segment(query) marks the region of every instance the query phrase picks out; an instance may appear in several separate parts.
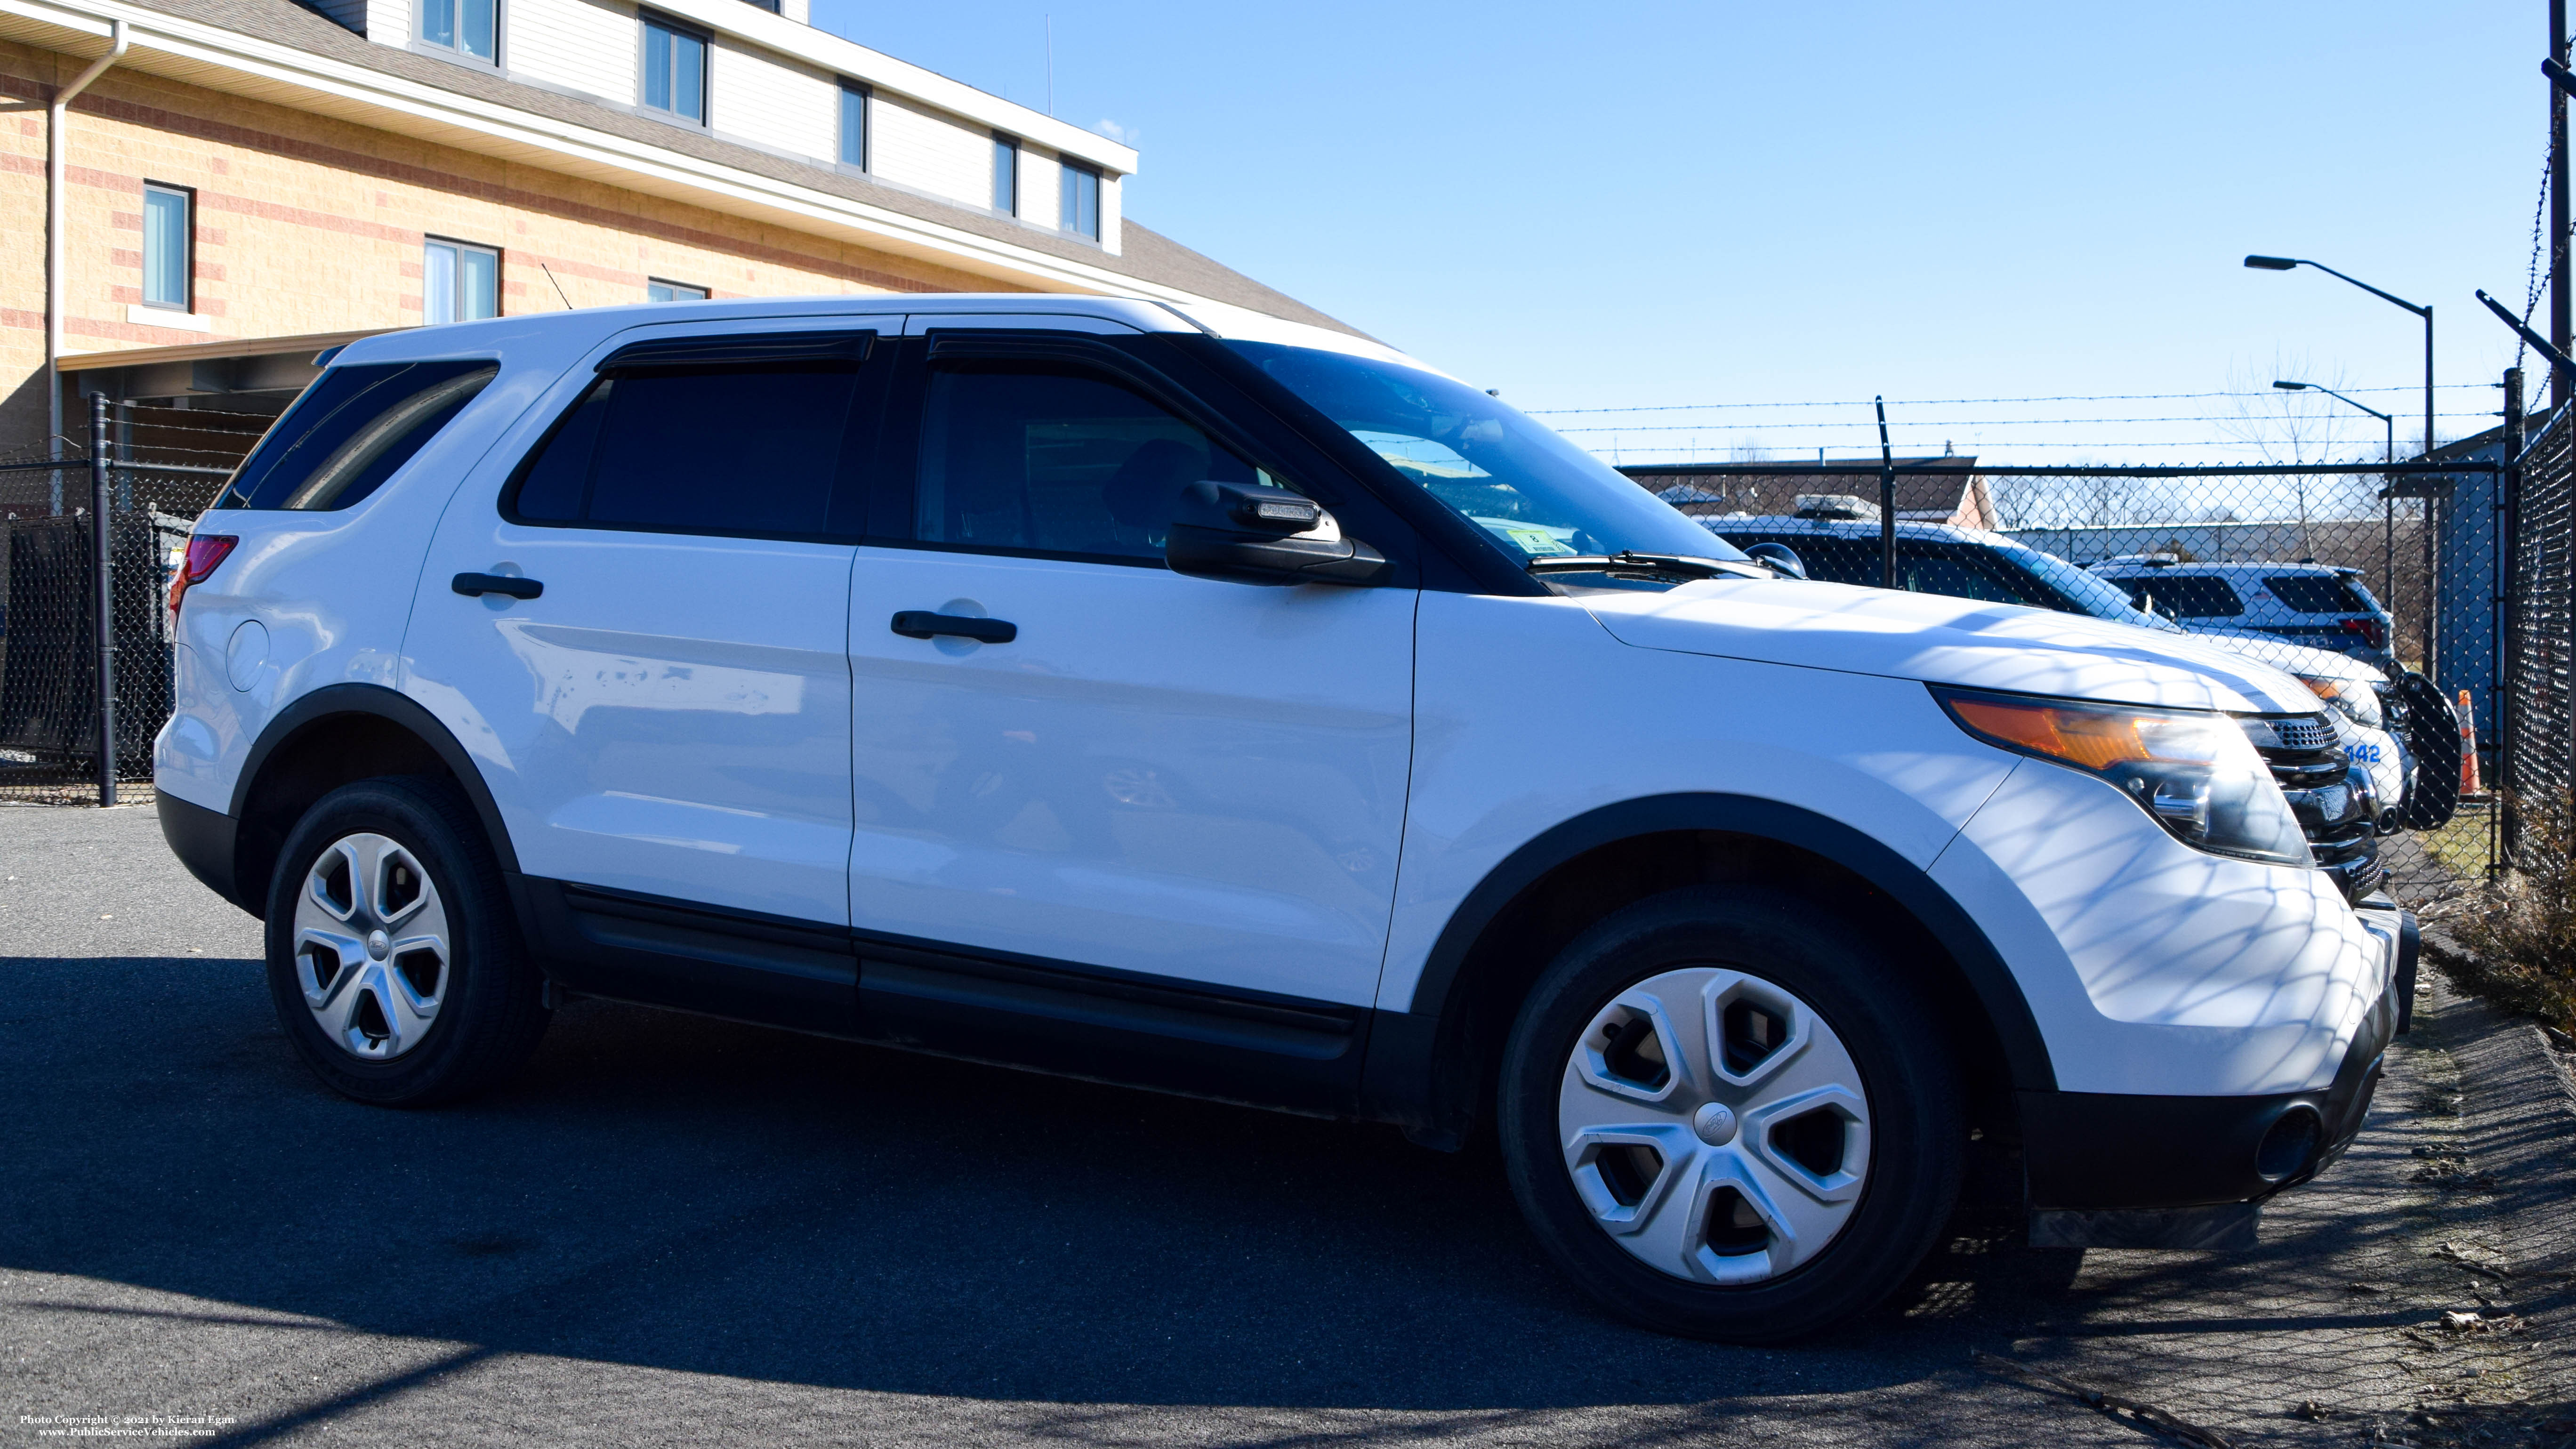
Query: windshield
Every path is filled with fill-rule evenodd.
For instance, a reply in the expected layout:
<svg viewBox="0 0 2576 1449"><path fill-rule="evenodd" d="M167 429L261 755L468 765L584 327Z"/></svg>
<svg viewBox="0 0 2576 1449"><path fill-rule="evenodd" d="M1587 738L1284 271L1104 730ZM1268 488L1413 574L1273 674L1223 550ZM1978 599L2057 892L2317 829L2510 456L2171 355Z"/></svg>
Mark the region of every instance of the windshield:
<svg viewBox="0 0 2576 1449"><path fill-rule="evenodd" d="M1745 556L1596 458L1486 393L1417 369L1326 351L1234 340L1229 345L1370 448L1407 479L1502 543L1525 563L1549 557L1633 552L1737 560Z"/></svg>
<svg viewBox="0 0 2576 1449"><path fill-rule="evenodd" d="M2016 543L1999 545L2006 554L2069 600L2076 607L2069 611L2166 632L2188 632L2160 615L2135 608L2127 592L2056 556Z"/></svg>

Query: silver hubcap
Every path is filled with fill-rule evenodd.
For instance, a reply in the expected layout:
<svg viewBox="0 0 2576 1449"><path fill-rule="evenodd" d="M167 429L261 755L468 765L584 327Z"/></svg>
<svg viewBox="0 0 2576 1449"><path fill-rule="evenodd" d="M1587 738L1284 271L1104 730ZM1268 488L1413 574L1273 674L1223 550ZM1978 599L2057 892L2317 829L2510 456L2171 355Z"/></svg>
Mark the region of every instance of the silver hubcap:
<svg viewBox="0 0 2576 1449"><path fill-rule="evenodd" d="M1624 991L1586 1026L1564 1071L1558 1117L1565 1161L1585 1207L1626 1252L1662 1272L1688 1281L1733 1285L1772 1279L1815 1257L1841 1232L1859 1200L1869 1166L1869 1105L1857 1067L1836 1034L1805 1002L1768 981L1726 968L1701 965L1658 974Z"/></svg>
<svg viewBox="0 0 2576 1449"><path fill-rule="evenodd" d="M374 1061L397 1057L417 1046L432 1027L449 982L452 957L448 921L434 883L412 852L382 834L360 833L340 838L316 857L299 896L295 920L296 972L304 1000L326 1038L354 1056Z"/></svg>

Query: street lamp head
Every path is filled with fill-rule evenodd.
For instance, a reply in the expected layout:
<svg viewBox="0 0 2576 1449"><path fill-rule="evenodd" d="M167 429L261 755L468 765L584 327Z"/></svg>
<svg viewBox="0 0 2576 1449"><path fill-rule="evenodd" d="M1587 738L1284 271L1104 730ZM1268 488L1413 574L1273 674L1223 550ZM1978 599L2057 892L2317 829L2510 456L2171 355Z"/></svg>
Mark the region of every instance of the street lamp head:
<svg viewBox="0 0 2576 1449"><path fill-rule="evenodd" d="M2249 255L2244 258L2243 265L2248 268L2279 271L2287 271L2295 268L2300 263L2295 259L2258 255Z"/></svg>
<svg viewBox="0 0 2576 1449"><path fill-rule="evenodd" d="M2303 382L2280 380L2276 380L2271 384L2275 389L2288 390L2307 390L2311 385Z"/></svg>

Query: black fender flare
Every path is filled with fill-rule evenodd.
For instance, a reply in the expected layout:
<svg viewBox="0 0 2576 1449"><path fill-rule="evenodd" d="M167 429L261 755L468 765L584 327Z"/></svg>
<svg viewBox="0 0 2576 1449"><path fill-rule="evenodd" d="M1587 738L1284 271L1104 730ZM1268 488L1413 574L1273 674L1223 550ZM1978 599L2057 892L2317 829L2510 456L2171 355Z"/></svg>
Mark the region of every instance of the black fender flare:
<svg viewBox="0 0 2576 1449"><path fill-rule="evenodd" d="M275 751L308 727L333 717L356 714L379 717L407 731L428 746L456 779L480 821L503 872L514 877L519 869L510 836L479 767L443 722L416 700L388 686L360 683L340 683L318 688L298 697L269 721L249 750L235 784L228 812L237 829L250 805L250 793Z"/></svg>
<svg viewBox="0 0 2576 1449"><path fill-rule="evenodd" d="M1873 885L1910 913L1953 958L1971 986L2003 1049L2007 1077L2017 1090L2055 1090L2056 1080L2048 1047L2023 992L2000 954L1966 910L1922 870L1887 845L1847 824L1797 806L1755 797L1712 792L1667 794L1614 803L1566 820L1526 842L1491 869L1454 909L1430 952L1405 1012L1379 1012L1372 1042L1369 1095L1384 1106L1378 1115L1415 1122L1434 1105L1442 1020L1452 1006L1461 970L1484 931L1521 893L1564 864L1603 846L1639 836L1684 831L1716 831L1778 841L1831 861Z"/></svg>

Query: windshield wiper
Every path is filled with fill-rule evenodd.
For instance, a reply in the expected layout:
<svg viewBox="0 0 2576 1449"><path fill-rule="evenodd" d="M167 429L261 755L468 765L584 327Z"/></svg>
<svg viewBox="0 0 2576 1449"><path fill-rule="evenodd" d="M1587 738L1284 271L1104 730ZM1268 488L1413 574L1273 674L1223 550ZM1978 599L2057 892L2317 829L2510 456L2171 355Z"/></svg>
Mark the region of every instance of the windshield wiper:
<svg viewBox="0 0 2576 1449"><path fill-rule="evenodd" d="M1770 574L1759 566L1709 558L1625 550L1613 555L1564 555L1533 558L1525 567L1533 574L1568 572L1654 572L1680 574L1697 579L1725 577L1769 578Z"/></svg>

